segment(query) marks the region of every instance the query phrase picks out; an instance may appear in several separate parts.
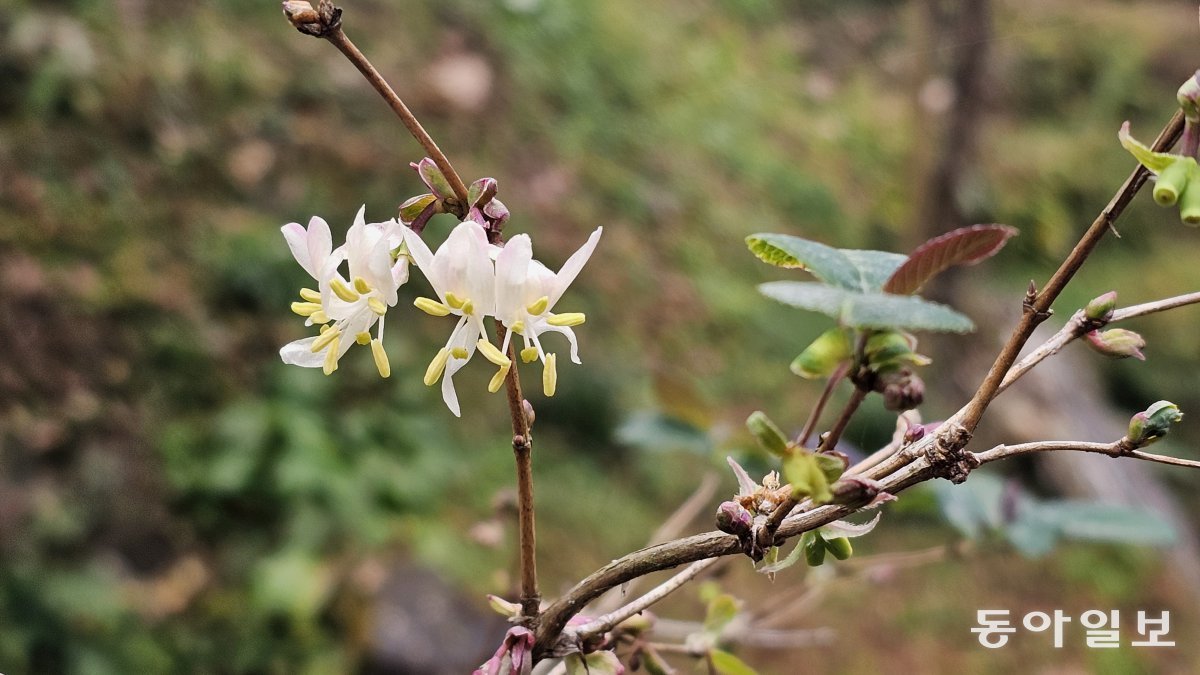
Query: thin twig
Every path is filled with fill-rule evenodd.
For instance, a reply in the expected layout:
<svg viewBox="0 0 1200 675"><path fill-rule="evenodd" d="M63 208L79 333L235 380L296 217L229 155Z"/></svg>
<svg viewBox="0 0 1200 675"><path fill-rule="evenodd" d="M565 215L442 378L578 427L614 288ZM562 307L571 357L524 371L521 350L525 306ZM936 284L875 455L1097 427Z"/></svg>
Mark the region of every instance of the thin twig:
<svg viewBox="0 0 1200 675"><path fill-rule="evenodd" d="M819 419L835 388L845 375L848 369L848 364L841 364L828 379L822 393L813 408L803 428L797 437L796 443L800 446L805 446L819 421Z"/></svg>
<svg viewBox="0 0 1200 675"><path fill-rule="evenodd" d="M1045 359L1056 354L1087 331L1090 325L1081 309L1054 335L1012 367L1003 380L997 394L1001 393L1014 383L1035 366ZM1095 322L1096 325L1109 324L1193 304L1200 303L1200 291L1116 310L1107 322Z"/></svg>
<svg viewBox="0 0 1200 675"><path fill-rule="evenodd" d="M1193 468L1200 468L1200 461L1191 460L1146 452L1134 449L1126 449L1122 441L1107 443L1064 441L1043 441L1012 445L1000 445L974 455L983 463L987 463L1016 456L1041 452L1066 451L1077 451L1102 454L1112 457L1128 457L1158 463Z"/></svg>
<svg viewBox="0 0 1200 675"><path fill-rule="evenodd" d="M637 599L578 628L575 632L581 638L585 638L606 632L621 622L647 609L672 593L719 561L719 557L696 561L677 574Z"/></svg>

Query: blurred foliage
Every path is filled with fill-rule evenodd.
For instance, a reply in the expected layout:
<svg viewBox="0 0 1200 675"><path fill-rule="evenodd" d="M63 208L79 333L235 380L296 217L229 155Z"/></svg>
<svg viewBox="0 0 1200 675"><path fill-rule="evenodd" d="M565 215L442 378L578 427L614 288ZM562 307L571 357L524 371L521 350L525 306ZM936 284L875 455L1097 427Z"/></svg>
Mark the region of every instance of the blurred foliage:
<svg viewBox="0 0 1200 675"><path fill-rule="evenodd" d="M371 606L390 562L414 555L476 594L508 592L513 533L492 502L512 481L502 401L484 394L485 372L468 371L460 388L467 422L458 425L417 379L444 327L420 317L388 323L394 377L380 382L365 354L351 353L335 377L283 367L275 351L302 330L286 307L304 278L277 235L280 224L319 213L343 231L360 203L381 220L421 187L407 165L419 151L360 77L329 46L293 33L272 2L157 3L144 0L7 0L0 25L0 460L0 667L6 672L345 672L359 667L370 649ZM558 265L599 222L606 238L572 293L572 307L589 313L581 367L562 367L558 398L535 398L543 586L551 590L642 542L706 469L697 452L719 460L748 412L760 408L797 426L819 390L788 373L790 358L829 325L804 313L783 311L753 291L757 282L776 279L741 244L752 231L790 232L838 246L903 250L925 238L917 219L918 158L941 118L920 106L935 49L925 43L921 3L736 0L580 3L567 0L386 2L345 2L347 30L411 103L467 179L493 174L514 215L509 227L534 233L548 265ZM1194 10L1185 4L1016 0L997 5L982 153L957 199L974 220L1019 226L995 286L1009 298L1045 273L1132 166L1114 136L1125 117L1145 137L1170 115L1177 83L1193 71ZM1196 287L1198 241L1144 198L1060 301L1064 312L1113 287L1131 304ZM1105 372L1117 403L1136 410L1161 397L1200 410L1191 376L1200 353L1187 311L1136 322L1151 342L1147 364L1120 363ZM901 664L935 637L967 629L951 599L906 587L895 622L849 616L843 625L912 639L904 655L891 638L879 644ZM1107 578L1118 587L1101 595L1141 609L1121 584L1149 578L1154 568L1072 547L1052 577L1084 593ZM892 420L871 404L849 437L865 446L889 435ZM1072 652L1110 665L1173 657L1124 652L1114 657ZM972 586L969 569L943 572L960 599ZM504 534L491 542L471 532L495 518ZM1020 579L1001 578L991 602L1020 587ZM859 653L845 671L880 663ZM1025 651L1024 663L1043 662L1048 652ZM665 437L675 450L642 453ZM972 657L947 653L947 669Z"/></svg>

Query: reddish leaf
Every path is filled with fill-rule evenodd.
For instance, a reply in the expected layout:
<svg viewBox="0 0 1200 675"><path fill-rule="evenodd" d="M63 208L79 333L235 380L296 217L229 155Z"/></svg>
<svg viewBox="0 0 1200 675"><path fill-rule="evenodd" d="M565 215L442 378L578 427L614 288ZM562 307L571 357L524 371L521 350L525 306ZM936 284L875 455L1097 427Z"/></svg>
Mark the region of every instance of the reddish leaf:
<svg viewBox="0 0 1200 675"><path fill-rule="evenodd" d="M975 264L997 253L1009 238L1017 234L1016 228L995 224L960 228L932 239L919 246L891 276L883 286L884 292L896 294L913 294L930 279L952 266Z"/></svg>

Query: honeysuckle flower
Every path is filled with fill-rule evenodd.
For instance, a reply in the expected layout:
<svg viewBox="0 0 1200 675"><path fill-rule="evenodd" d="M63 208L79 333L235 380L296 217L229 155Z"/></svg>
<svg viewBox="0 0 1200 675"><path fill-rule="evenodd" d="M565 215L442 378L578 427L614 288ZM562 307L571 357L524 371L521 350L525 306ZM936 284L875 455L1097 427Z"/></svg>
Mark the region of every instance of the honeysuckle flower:
<svg viewBox="0 0 1200 675"><path fill-rule="evenodd" d="M279 351L284 363L306 367L321 367L327 376L336 370L340 359L354 343L370 345L374 361L381 376L390 376L390 365L382 345L384 318L388 307L396 305L398 288L408 280L408 258L402 255L393 260L392 252L400 243L396 220L379 223L365 223L365 207L359 210L342 246L332 250L332 238L327 223L318 217L312 218L307 229L294 222L280 228L296 260L318 283L318 290L304 288L299 292L303 302L292 303L293 312L306 317L306 325L321 324L321 334L289 343ZM343 260L347 262L350 279L344 278L337 270ZM378 325L376 337L371 338L370 329Z"/></svg>
<svg viewBox="0 0 1200 675"><path fill-rule="evenodd" d="M496 318L509 328L499 351L506 354L513 333L522 336L524 347L520 352L521 359L527 363L540 359L543 364L543 389L547 396L554 396L557 381L556 354L545 351L539 336L548 331L562 333L569 340L571 361L579 365L578 344L572 327L582 324L586 318L582 313L556 313L552 311L566 289L574 280L592 254L602 233L602 228L597 228L583 245L568 259L556 274L532 257L532 245L528 235L517 235L510 240L496 256Z"/></svg>
<svg viewBox="0 0 1200 675"><path fill-rule="evenodd" d="M1129 122L1124 122L1119 133L1119 139L1123 147L1127 150L1149 171L1156 177L1156 183L1152 193L1155 201L1162 206L1179 205L1181 220L1186 224L1194 226L1200 225L1200 167L1194 157L1188 156L1157 152L1132 137L1129 130Z"/></svg>
<svg viewBox="0 0 1200 675"><path fill-rule="evenodd" d="M475 221L467 220L455 227L436 253L432 253L416 232L405 226L403 230L404 240L415 264L425 274L437 296L437 300L425 297L417 298L414 305L433 316L455 315L460 318L444 347L438 351L426 370L424 381L430 387L441 378L443 399L453 414L461 416L453 381L453 375L468 362L477 350L498 367L498 372L489 385L489 390L495 392L500 388L512 362L488 340L482 319L495 310L495 269L489 254L487 239L483 227Z"/></svg>

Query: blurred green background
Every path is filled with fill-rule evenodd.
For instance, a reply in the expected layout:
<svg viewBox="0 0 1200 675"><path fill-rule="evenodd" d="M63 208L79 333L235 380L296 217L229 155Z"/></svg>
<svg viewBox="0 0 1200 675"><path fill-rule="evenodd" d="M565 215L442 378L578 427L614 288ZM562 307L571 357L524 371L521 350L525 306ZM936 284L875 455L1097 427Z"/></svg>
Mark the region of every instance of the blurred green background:
<svg viewBox="0 0 1200 675"><path fill-rule="evenodd" d="M158 3L147 0L0 2L0 671L7 673L210 673L463 672L486 657L504 631L484 609L484 593L513 596L512 464L504 400L484 391L491 370L472 365L458 378L465 419L456 421L419 377L450 327L412 310L393 312L387 340L394 376L380 381L365 350L352 350L334 377L282 365L276 350L305 331L287 306L306 279L279 236L280 225L321 214L340 236L364 202L370 221L390 218L401 201L424 190L407 164L422 155L376 94L332 47L290 29L275 2ZM695 0L346 2L346 30L415 110L466 179L494 175L513 216L507 228L534 236L538 256L555 269L600 223L606 227L599 249L561 305L590 317L581 330L583 367L563 364L556 398L534 395L540 567L550 597L606 561L639 547L709 471L719 471L721 496L736 489L723 458L736 453L761 473L740 424L756 408L796 430L820 388L788 373L788 362L828 321L772 304L754 286L789 274L757 263L741 242L754 231L790 232L840 246L907 251L927 237L973 222L1005 222L1023 231L998 258L949 278L930 294L953 302L981 325L977 336L929 340L927 420L952 413L1008 331L1029 278L1044 280L1133 166L1115 138L1123 119L1147 142L1174 111L1174 89L1200 65L1195 4L1101 0L844 1ZM1032 561L989 539L962 554L836 586L788 626L832 628L836 639L808 649L739 651L764 672L979 672L1184 672L1199 659L1197 589L1184 552L1073 542ZM1081 348L1068 351L1086 398L1021 398L984 425L980 443L1069 435L1068 420L1099 414L1114 425L1162 397L1197 415L1200 316L1188 309L1131 323L1149 337L1148 362L1105 362ZM1196 289L1200 238L1143 194L1059 303L1060 316L1114 287L1126 305ZM1124 649L1087 649L1077 621L1060 651L1042 634L1019 632L1005 650L983 650L968 631L978 609L1122 611ZM867 555L942 547L957 540L928 490L908 493L876 534L855 543ZM750 606L805 581L797 569L770 583L733 561L725 585ZM1171 610L1175 649L1129 648L1137 610ZM1137 490L1195 507L1195 479L1184 470L1153 471ZM874 400L846 440L868 450L888 440L893 422ZM1000 469L1046 497L1066 489L1053 470L1022 461ZM1163 451L1192 455L1200 436L1190 417ZM700 603L686 591L663 614L697 619ZM455 645L440 667L422 659L421 645ZM401 309L427 288L418 277L402 289ZM427 231L436 243L452 225L441 217ZM687 531L711 529L708 505Z"/></svg>

